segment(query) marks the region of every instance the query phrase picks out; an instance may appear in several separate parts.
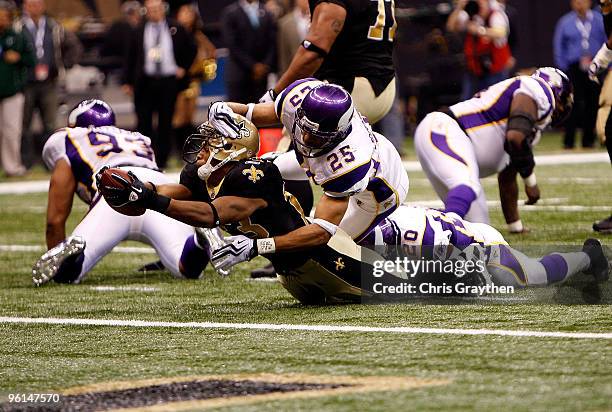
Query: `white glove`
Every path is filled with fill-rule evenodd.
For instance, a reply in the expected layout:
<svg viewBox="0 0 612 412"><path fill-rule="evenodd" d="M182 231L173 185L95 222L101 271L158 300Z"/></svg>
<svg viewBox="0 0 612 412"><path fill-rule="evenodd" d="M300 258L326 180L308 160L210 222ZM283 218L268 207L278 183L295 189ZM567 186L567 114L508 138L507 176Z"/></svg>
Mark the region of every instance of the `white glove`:
<svg viewBox="0 0 612 412"><path fill-rule="evenodd" d="M232 138L234 139L240 137L240 127L234 122L233 117L234 113L230 107L224 102L219 101L217 102L213 102L209 107L208 119L212 127L213 127L226 137Z"/></svg>
<svg viewBox="0 0 612 412"><path fill-rule="evenodd" d="M608 69L608 65L612 59L612 51L608 48L606 43L604 43L596 55L593 59L590 65L588 71L589 77L593 82L599 83L598 76Z"/></svg>
<svg viewBox="0 0 612 412"><path fill-rule="evenodd" d="M269 90L265 92L263 96L259 99L258 103L263 103L274 102L277 96L276 95L274 91L274 89L269 89Z"/></svg>
<svg viewBox="0 0 612 412"><path fill-rule="evenodd" d="M226 244L219 248L212 251L211 261L214 267L218 270L226 270L239 263L249 261L258 254L256 243L254 240L242 235L238 235L225 238Z"/></svg>

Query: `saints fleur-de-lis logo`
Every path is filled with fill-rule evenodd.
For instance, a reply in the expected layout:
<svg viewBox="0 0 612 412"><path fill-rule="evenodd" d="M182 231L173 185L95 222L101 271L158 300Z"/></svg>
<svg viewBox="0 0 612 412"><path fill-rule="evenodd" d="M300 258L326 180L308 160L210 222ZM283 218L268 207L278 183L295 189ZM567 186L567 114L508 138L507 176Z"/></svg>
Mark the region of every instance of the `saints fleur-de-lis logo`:
<svg viewBox="0 0 612 412"><path fill-rule="evenodd" d="M342 257L340 257L334 262L336 266L336 271L339 271L345 268L345 264L342 259Z"/></svg>
<svg viewBox="0 0 612 412"><path fill-rule="evenodd" d="M245 126L245 122L244 120L237 123L237 124L239 131L239 138L247 138L250 136L251 132L249 128Z"/></svg>
<svg viewBox="0 0 612 412"><path fill-rule="evenodd" d="M248 176L248 179L254 183L261 179L264 175L264 171L257 169L253 166L252 166L248 169L244 169L242 172L243 175Z"/></svg>

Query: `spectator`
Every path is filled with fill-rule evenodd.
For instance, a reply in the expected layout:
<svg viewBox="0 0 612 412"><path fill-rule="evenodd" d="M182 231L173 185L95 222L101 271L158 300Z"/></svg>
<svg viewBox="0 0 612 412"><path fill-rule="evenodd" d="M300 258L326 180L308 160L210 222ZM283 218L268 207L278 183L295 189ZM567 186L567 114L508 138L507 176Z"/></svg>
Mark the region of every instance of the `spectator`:
<svg viewBox="0 0 612 412"><path fill-rule="evenodd" d="M35 57L31 45L23 34L11 28L14 9L12 4L6 1L0 0L0 159L2 168L8 176L19 176L24 174L26 170L21 160L20 148L21 144L21 131L24 100L23 91L27 76L27 67L34 67Z"/></svg>
<svg viewBox="0 0 612 412"><path fill-rule="evenodd" d="M141 23L141 11L142 7L139 1L127 1L121 5L122 18L114 22L108 30L105 36L104 43L101 50L101 56L113 59L110 65L122 67L123 62L127 55L129 44L126 40L131 38L133 33Z"/></svg>
<svg viewBox="0 0 612 412"><path fill-rule="evenodd" d="M278 55L278 72L283 73L287 70L297 50L301 43L305 38L310 24L310 16L308 0L295 0L293 10L281 18L278 23L277 47Z"/></svg>
<svg viewBox="0 0 612 412"><path fill-rule="evenodd" d="M458 0L455 8L449 17L447 23L447 30L454 32L465 32L464 48L467 70L464 80L462 95L462 100L468 100L475 93L503 80L508 77L508 68L511 64L512 57L508 43L509 27L508 18L496 0Z"/></svg>
<svg viewBox="0 0 612 412"><path fill-rule="evenodd" d="M225 8L222 13L221 21L223 36L226 44L229 49L229 59L227 65L225 78L228 92L228 100L241 103L256 102L267 89L267 78L275 63L276 57L276 25L273 17L258 0L240 0Z"/></svg>
<svg viewBox="0 0 612 412"><path fill-rule="evenodd" d="M214 45L210 41L203 33L203 26L196 7L190 3L179 7L177 14L177 20L193 38L197 47L197 55L188 73L190 81L189 87L178 94L173 119L174 132L178 142L178 147L182 149L185 138L195 132L193 121L196 108L197 98L200 93L200 81L207 81L215 73L210 73L211 66L215 65L216 50Z"/></svg>
<svg viewBox="0 0 612 412"><path fill-rule="evenodd" d="M146 20L134 33L131 41L124 71L124 92L133 95L137 119L137 128L139 132L152 138L157 164L162 168L166 167L172 140L172 121L177 93L187 88L189 81L187 73L192 64L196 54L196 47L191 36L175 21L166 19L167 4L159 0L145 0ZM158 114L157 133L153 132L153 114Z"/></svg>
<svg viewBox="0 0 612 412"><path fill-rule="evenodd" d="M30 166L39 160L42 152L42 148L47 138L56 130L56 120L59 103L58 97L59 89L58 80L65 75L65 69L71 67L78 62L83 50L81 44L74 34L66 30L57 22L45 14L46 8L45 0L24 0L23 5L23 16L17 24L18 30L22 30L34 47L36 58L36 65L28 71L28 79L25 89L25 99L23 115L23 154L26 165ZM42 120L43 128L42 136L34 136L32 128L32 120L35 109L39 111Z"/></svg>
<svg viewBox="0 0 612 412"><path fill-rule="evenodd" d="M566 72L573 84L575 100L574 109L565 126L564 141L564 148L569 149L574 147L575 134L578 127L582 126L582 147L592 147L595 140L595 126L598 107L598 100L600 89L599 85L589 80L587 71L593 58L601 46L607 39L605 33L602 16L598 10L591 10L591 0L571 0L572 11L561 17L556 26L553 47L555 62L558 68Z"/></svg>

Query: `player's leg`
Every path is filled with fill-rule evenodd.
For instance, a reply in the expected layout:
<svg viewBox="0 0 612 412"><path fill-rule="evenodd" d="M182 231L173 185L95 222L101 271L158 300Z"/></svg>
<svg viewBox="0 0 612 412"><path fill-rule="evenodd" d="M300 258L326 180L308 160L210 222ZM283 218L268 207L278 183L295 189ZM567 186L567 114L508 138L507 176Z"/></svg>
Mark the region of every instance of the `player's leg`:
<svg viewBox="0 0 612 412"><path fill-rule="evenodd" d="M455 121L443 113L435 112L426 116L424 120L419 124L415 133L415 146L418 158L426 175L445 204L445 211L454 213L463 218L470 212L473 221L488 222L488 214L483 190L479 180L479 169L471 141Z"/></svg>
<svg viewBox="0 0 612 412"><path fill-rule="evenodd" d="M110 252L116 245L127 237L130 225L130 221L138 218L123 215L113 210L101 196L96 203L71 234L71 237L79 237L84 240L85 246L81 258L77 257L67 261L58 272L54 280L61 283L80 283L99 260Z"/></svg>
<svg viewBox="0 0 612 412"><path fill-rule="evenodd" d="M368 79L361 77L356 77L351 95L354 102L355 106L360 113L365 116L370 124L375 124L387 114L391 108L395 99L396 87L395 79L392 79L382 92L377 95L374 90Z"/></svg>
<svg viewBox="0 0 612 412"><path fill-rule="evenodd" d="M174 277L196 279L200 277L202 272L209 260L209 256L206 244L194 234L194 229L190 226L153 211L147 211L143 216L141 227L132 227L128 238L149 244L155 249L164 267L168 269Z"/></svg>
<svg viewBox="0 0 612 412"><path fill-rule="evenodd" d="M608 263L600 243L592 238L585 242L583 251L570 253L552 253L540 258L532 258L517 250L507 245L496 245L491 247L487 264L487 269L494 283L500 285L510 285L520 288L528 286L543 286L562 283L579 273L584 272L593 276L595 281L605 281L608 276Z"/></svg>

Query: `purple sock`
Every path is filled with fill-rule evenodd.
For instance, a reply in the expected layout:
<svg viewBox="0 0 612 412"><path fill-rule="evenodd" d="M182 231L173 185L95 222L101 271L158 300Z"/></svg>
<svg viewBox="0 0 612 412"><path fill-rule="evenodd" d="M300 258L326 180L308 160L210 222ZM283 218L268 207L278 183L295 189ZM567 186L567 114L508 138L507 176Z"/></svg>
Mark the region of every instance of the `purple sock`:
<svg viewBox="0 0 612 412"><path fill-rule="evenodd" d="M540 263L544 266L546 273L548 284L556 283L564 281L567 276L569 272L568 263L561 254L550 254L540 259Z"/></svg>
<svg viewBox="0 0 612 412"><path fill-rule="evenodd" d="M445 203L445 212L454 212L462 218L466 215L470 208L471 204L476 198L476 194L468 185L459 185L459 186L452 188L448 193Z"/></svg>
<svg viewBox="0 0 612 412"><path fill-rule="evenodd" d="M198 279L209 261L209 257L207 251L200 248L196 245L195 239L195 235L189 237L186 241L181 255L180 262L183 270L182 271L184 276L190 279Z"/></svg>

